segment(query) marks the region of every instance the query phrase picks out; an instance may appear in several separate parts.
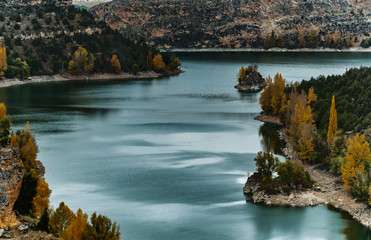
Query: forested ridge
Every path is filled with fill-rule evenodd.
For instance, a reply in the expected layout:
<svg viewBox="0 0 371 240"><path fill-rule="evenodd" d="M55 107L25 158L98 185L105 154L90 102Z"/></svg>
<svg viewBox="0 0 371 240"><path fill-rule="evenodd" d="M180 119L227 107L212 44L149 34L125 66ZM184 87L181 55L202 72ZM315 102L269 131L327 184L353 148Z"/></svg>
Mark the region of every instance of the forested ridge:
<svg viewBox="0 0 371 240"><path fill-rule="evenodd" d="M155 70L161 72L179 67L179 61L171 54L159 53L157 49L148 47L146 43L139 41L135 42L122 36L118 31L112 30L104 21L96 21L91 13L85 10L79 10L73 6L67 7L57 7L54 3L34 5L12 5L0 0L0 49L5 48L6 55L0 55L0 62L6 60L6 67L0 65L0 71L8 78L26 78L31 75L48 75L64 73L79 74L87 74L101 72L105 73L132 72ZM70 62L79 48L83 48L91 58L88 69L84 64L84 55L80 55L74 69L79 71L71 71ZM156 67L154 60L154 56L160 54L162 67ZM120 70L117 69L118 64L113 64L112 57L120 64Z"/></svg>
<svg viewBox="0 0 371 240"><path fill-rule="evenodd" d="M336 106L338 118L338 124L339 128L345 131L367 132L370 138L371 118L371 67L361 67L359 68L353 68L348 70L342 75L320 76L316 78L312 78L307 81L303 80L297 87L298 91L304 90L307 91L310 87L314 87L319 100L313 104L313 108L314 118L319 129L327 129L328 125L329 113L328 109L330 109L332 95L336 95Z"/></svg>

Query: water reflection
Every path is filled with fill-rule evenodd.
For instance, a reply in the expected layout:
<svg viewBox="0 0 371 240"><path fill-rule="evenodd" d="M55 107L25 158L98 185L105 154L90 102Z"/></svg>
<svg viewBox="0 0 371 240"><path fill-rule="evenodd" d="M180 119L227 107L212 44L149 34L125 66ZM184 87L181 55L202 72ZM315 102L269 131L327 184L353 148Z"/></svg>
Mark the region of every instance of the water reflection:
<svg viewBox="0 0 371 240"><path fill-rule="evenodd" d="M261 136L261 144L263 148L264 151L268 151L278 155L283 155L282 150L285 146L283 141L279 138L279 136L278 132L279 128L277 125L266 123L265 123L259 127L259 136Z"/></svg>

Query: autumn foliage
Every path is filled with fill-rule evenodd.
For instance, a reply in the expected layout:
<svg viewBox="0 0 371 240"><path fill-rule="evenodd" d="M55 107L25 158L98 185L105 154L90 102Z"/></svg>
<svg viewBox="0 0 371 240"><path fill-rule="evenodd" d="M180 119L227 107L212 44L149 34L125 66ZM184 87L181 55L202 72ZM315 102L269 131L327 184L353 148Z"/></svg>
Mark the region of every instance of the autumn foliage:
<svg viewBox="0 0 371 240"><path fill-rule="evenodd" d="M164 64L162 56L161 54L157 54L153 59L153 69L156 71L164 71L165 69L165 62Z"/></svg>
<svg viewBox="0 0 371 240"><path fill-rule="evenodd" d="M7 64L7 59L6 48L2 45L0 43L0 79L4 79L4 73L7 69L8 65Z"/></svg>
<svg viewBox="0 0 371 240"><path fill-rule="evenodd" d="M40 217L46 208L47 209L49 206L49 198L51 191L47 182L46 182L44 178L40 178L42 179L39 179L36 190L36 196L34 197L32 202L33 206L33 211L36 216Z"/></svg>
<svg viewBox="0 0 371 240"><path fill-rule="evenodd" d="M267 77L264 83L264 88L259 101L263 110L269 112L278 113L282 107L286 104L286 96L284 92L285 88L285 81L282 76L281 74L277 73L274 78L274 81L272 81L271 77Z"/></svg>
<svg viewBox="0 0 371 240"><path fill-rule="evenodd" d="M347 153L345 157L345 162L341 166L342 180L344 184L345 189L349 191L351 190L355 182L357 173L363 174L365 167L371 160L371 156L369 143L367 142L364 134L360 135L355 135L349 138L348 140Z"/></svg>
<svg viewBox="0 0 371 240"><path fill-rule="evenodd" d="M72 74L88 74L92 72L94 67L94 63L95 59L93 54L89 54L87 50L86 49L82 47L78 47L78 48L74 53L68 65L69 72Z"/></svg>
<svg viewBox="0 0 371 240"><path fill-rule="evenodd" d="M119 60L117 56L118 55L113 55L110 61L114 72L116 73L120 73L122 69L121 70L121 65Z"/></svg>

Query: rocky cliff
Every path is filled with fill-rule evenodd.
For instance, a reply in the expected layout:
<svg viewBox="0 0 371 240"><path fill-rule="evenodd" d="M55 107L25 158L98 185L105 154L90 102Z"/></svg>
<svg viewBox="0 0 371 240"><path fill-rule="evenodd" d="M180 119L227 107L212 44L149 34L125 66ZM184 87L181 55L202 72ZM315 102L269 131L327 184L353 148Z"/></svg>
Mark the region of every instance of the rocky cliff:
<svg viewBox="0 0 371 240"><path fill-rule="evenodd" d="M112 28L120 31L124 36L134 39L147 41L151 46L167 48L200 48L233 47L238 48L263 46L265 37L273 30L278 34L283 34L287 46L290 41L297 41L299 31L308 32L315 29L320 39L324 40L327 33L332 33L337 30L344 35L349 34L353 37L363 38L363 35L371 31L371 0L365 0L160 0L156 1L148 0L113 0L115 1L95 6L92 10L96 17L107 22Z"/></svg>
<svg viewBox="0 0 371 240"><path fill-rule="evenodd" d="M14 148L9 146L10 147L0 147L0 228L10 225L14 224L16 220L15 215L13 211L13 207L17 199L22 185L22 181L24 173L24 170L21 163L18 150Z"/></svg>

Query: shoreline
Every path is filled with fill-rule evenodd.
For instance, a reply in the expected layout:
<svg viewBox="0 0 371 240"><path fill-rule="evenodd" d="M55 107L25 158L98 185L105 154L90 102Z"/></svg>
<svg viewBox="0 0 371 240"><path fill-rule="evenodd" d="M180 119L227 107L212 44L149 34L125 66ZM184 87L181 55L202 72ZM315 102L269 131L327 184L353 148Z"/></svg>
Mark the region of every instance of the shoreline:
<svg viewBox="0 0 371 240"><path fill-rule="evenodd" d="M308 48L293 49L281 48L272 48L268 49L260 48L159 48L161 52L187 52L185 53L198 52L273 52L271 53L280 52L294 52L298 53L303 52L309 53L320 52L325 52L323 53L330 52L353 52L358 53L367 52L371 52L371 48L353 47L352 48L346 49L319 48L314 49Z"/></svg>
<svg viewBox="0 0 371 240"><path fill-rule="evenodd" d="M178 69L176 70L170 71L163 73L157 73L153 71L141 72L136 73L138 74L124 73L117 74L109 73L99 73L88 75L75 75L63 74L36 76L31 76L24 80L20 80L16 78L0 80L0 88L2 88L19 85L37 83L54 82L77 81L88 81L111 80L128 80L151 79L158 79L164 77L177 75L185 71Z"/></svg>
<svg viewBox="0 0 371 240"><path fill-rule="evenodd" d="M255 181L250 175L243 189L244 194L251 196L251 201L256 204L261 204L269 206L279 206L302 207L324 205L332 206L336 209L346 212L351 215L353 219L365 226L371 228L371 209L367 204L358 202L345 190L340 178L325 170L318 169L316 165L310 165L304 162L303 162L305 170L309 172L314 183L313 188L300 191L294 191L289 195L282 193L269 195L259 188L260 182ZM286 147L282 150L287 159L298 159L298 155L291 144L287 135L285 133L283 128L279 132L280 138L286 143ZM278 124L274 118L259 118L260 115L253 119L269 123Z"/></svg>

